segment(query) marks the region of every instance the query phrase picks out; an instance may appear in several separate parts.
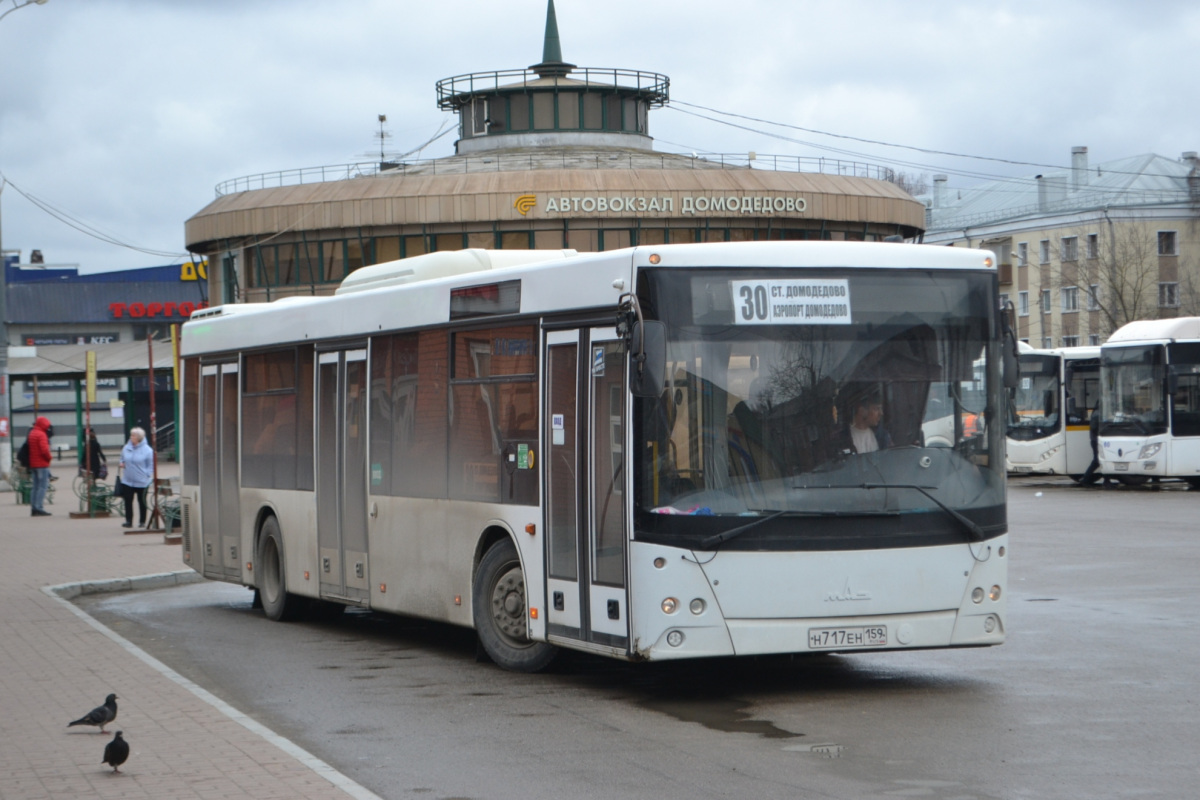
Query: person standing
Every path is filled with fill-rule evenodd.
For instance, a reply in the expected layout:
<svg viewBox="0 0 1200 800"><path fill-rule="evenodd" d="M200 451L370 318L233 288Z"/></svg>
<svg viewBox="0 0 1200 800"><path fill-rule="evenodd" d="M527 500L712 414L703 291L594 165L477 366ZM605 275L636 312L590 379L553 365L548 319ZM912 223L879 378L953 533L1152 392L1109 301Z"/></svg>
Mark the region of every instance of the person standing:
<svg viewBox="0 0 1200 800"><path fill-rule="evenodd" d="M50 480L50 466L52 455L49 440L50 422L46 417L38 416L28 437L29 451L29 465L32 475L32 481L30 501L31 507L31 516L46 516L51 515L43 507Z"/></svg>
<svg viewBox="0 0 1200 800"><path fill-rule="evenodd" d="M82 474L90 472L93 480L101 480L107 477L107 460L93 428L87 428L87 441L80 455L80 469Z"/></svg>
<svg viewBox="0 0 1200 800"><path fill-rule="evenodd" d="M130 432L129 441L122 447L120 465L122 472L120 479L122 496L125 508L125 521L121 527L132 528L133 500L138 499L140 526L145 526L147 514L145 493L153 478L154 462L154 452L145 440L145 431L139 427L133 427Z"/></svg>

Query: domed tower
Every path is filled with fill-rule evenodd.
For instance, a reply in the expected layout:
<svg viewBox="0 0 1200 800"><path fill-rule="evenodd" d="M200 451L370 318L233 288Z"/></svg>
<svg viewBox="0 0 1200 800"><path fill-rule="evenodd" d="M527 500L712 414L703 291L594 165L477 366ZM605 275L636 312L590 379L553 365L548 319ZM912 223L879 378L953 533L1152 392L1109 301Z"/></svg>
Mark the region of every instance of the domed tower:
<svg viewBox="0 0 1200 800"><path fill-rule="evenodd" d="M653 141L648 132L648 109L664 106L669 100L669 78L661 74L628 69L579 67L563 61L553 0L549 0L542 61L525 69L471 73L437 81L438 108L454 111L459 117L458 154L535 147L567 147L639 149L651 150Z"/></svg>

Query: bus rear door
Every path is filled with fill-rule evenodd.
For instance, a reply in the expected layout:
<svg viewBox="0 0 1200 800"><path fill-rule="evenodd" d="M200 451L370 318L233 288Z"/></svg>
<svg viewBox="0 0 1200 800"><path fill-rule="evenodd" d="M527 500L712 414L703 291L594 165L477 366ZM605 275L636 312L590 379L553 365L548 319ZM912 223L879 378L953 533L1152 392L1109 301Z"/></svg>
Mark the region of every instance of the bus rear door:
<svg viewBox="0 0 1200 800"><path fill-rule="evenodd" d="M316 490L320 583L320 596L361 602L369 599L369 577L367 525L367 476L366 435L367 363L365 348L321 352L318 355L316 424L317 454Z"/></svg>

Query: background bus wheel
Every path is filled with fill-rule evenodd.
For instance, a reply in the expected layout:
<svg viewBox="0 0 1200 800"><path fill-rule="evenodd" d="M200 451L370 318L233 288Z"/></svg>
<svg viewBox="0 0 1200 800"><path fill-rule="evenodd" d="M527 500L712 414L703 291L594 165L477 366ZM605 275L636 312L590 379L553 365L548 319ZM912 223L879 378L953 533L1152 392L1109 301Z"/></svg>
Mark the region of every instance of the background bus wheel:
<svg viewBox="0 0 1200 800"><path fill-rule="evenodd" d="M275 517L271 516L264 521L260 534L257 562L258 585L258 594L264 611L268 618L278 621L288 621L296 619L301 615L303 608L303 599L287 592L281 531Z"/></svg>
<svg viewBox="0 0 1200 800"><path fill-rule="evenodd" d="M474 581L473 592L473 614L476 631L483 649L493 661L503 668L523 672L534 672L545 668L555 657L556 649L549 644L529 641L528 636L524 578L516 548L510 540L504 539L491 547L482 560Z"/></svg>

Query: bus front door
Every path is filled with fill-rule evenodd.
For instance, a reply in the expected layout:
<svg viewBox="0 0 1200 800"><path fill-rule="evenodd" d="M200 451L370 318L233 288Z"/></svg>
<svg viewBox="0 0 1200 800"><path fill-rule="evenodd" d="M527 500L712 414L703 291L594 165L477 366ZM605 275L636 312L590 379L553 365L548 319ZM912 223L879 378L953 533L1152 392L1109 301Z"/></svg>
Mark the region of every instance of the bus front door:
<svg viewBox="0 0 1200 800"><path fill-rule="evenodd" d="M238 394L238 364L234 362L203 365L201 371L201 499L201 538L203 546L203 575L214 578L239 578L241 574L238 548L240 541L240 514L238 445L239 441Z"/></svg>
<svg viewBox="0 0 1200 800"><path fill-rule="evenodd" d="M628 599L626 557L628 534L626 528L627 478L625 446L626 371L624 346L612 328L547 332L546 337L545 455L544 459L547 598L547 631L551 642L582 643L609 652L626 654L629 647Z"/></svg>
<svg viewBox="0 0 1200 800"><path fill-rule="evenodd" d="M321 596L359 602L369 599L368 545L366 517L367 493L366 430L367 362L365 348L318 353L316 425L317 455L316 486L317 524Z"/></svg>

